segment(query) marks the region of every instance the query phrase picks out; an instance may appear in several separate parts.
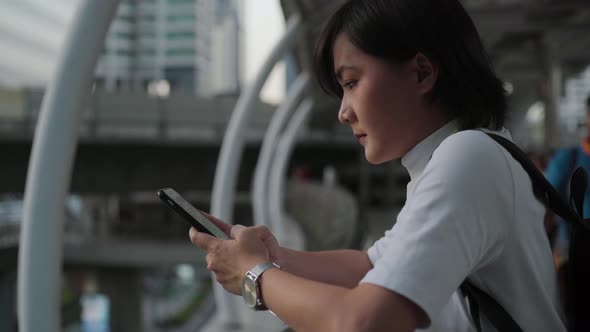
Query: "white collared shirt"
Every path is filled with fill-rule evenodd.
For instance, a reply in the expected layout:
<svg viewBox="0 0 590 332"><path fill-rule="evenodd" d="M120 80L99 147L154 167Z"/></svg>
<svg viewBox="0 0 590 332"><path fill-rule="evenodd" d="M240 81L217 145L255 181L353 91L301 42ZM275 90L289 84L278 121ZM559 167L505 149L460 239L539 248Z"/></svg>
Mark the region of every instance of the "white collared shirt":
<svg viewBox="0 0 590 332"><path fill-rule="evenodd" d="M368 254L373 266L361 282L374 284L389 289L410 299L425 311L432 323L426 331L474 331L464 300L456 290L468 275L473 283L496 299L511 315L524 331L566 331L561 318L555 269L548 241L543 225L544 207L535 199L529 177L516 160L504 149L481 131L472 130L457 132L457 124L453 121L444 126L417 145L402 158L402 163L408 170L411 180L407 187L407 200L393 227L369 249ZM481 320L484 331L495 331L482 314ZM495 133L511 139L509 132L504 129Z"/></svg>

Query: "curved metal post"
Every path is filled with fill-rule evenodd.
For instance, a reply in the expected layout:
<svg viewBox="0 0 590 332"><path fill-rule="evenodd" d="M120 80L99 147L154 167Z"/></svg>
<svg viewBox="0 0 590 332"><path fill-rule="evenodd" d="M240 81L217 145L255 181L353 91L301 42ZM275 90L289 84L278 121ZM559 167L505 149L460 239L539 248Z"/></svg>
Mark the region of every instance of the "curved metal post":
<svg viewBox="0 0 590 332"><path fill-rule="evenodd" d="M82 2L76 13L74 21L70 29L54 76L46 91L33 143L25 191L23 221L21 229L18 263L18 304L19 330L23 332L47 331L52 332L60 331L60 302L64 205L69 185L77 138L77 134L83 103L89 92L94 74L94 69L108 28L117 8L118 0L87 0Z"/></svg>
<svg viewBox="0 0 590 332"><path fill-rule="evenodd" d="M282 59L287 50L293 45L303 30L303 25L299 16L295 15L288 20L285 34L269 55L258 74L252 86L240 96L226 130L217 163L212 196L211 213L222 220L232 223L232 219L236 180L239 163L243 152L245 130L248 124L249 117L257 100L263 86L277 62ZM214 293L218 309L218 320L229 327L239 325L239 317L235 302L236 297L224 291L221 286L215 283Z"/></svg>
<svg viewBox="0 0 590 332"><path fill-rule="evenodd" d="M311 98L306 98L301 104L291 119L288 126L280 140L277 146L276 153L270 176L269 191L270 202L269 207L269 212L271 224L275 235L280 244L285 238L283 214L284 215L284 196L285 181L288 163L296 142L297 136L301 129L305 124L308 116L312 110L314 103Z"/></svg>
<svg viewBox="0 0 590 332"><path fill-rule="evenodd" d="M310 83L310 75L307 73L301 73L291 87L284 101L275 112L265 134L259 154L256 166L252 188L252 197L254 220L254 224L261 225L270 226L268 220L268 184L269 172L279 137L285 125Z"/></svg>

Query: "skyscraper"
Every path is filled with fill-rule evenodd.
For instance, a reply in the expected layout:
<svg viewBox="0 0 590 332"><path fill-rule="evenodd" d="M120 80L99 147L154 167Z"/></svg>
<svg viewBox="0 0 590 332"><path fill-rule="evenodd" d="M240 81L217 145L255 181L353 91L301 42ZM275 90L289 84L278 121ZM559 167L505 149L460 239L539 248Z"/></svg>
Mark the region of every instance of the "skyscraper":
<svg viewBox="0 0 590 332"><path fill-rule="evenodd" d="M217 0L215 4L215 21L213 24L211 44L211 69L208 91L213 94L235 93L239 93L239 79L240 45L240 29L237 4L235 0Z"/></svg>
<svg viewBox="0 0 590 332"><path fill-rule="evenodd" d="M123 0L120 5L105 42L105 47L96 69L97 84L107 90L138 90L147 89L149 85L155 82L166 82L171 90L190 94L205 95L235 93L239 90L239 23L236 0Z"/></svg>

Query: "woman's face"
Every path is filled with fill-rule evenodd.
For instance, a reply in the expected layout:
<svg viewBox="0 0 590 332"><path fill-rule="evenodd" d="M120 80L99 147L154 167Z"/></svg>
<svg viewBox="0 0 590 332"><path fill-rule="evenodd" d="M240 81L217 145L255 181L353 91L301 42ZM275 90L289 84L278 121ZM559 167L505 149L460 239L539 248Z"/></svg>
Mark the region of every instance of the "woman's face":
<svg viewBox="0 0 590 332"><path fill-rule="evenodd" d="M416 59L400 64L389 63L365 53L352 44L344 33L340 33L334 44L334 69L343 90L343 96L338 116L340 122L350 125L354 134L364 147L366 159L373 164L377 164L401 157L418 143L444 124L439 113L435 111L425 103L424 92L424 85L418 78Z"/></svg>

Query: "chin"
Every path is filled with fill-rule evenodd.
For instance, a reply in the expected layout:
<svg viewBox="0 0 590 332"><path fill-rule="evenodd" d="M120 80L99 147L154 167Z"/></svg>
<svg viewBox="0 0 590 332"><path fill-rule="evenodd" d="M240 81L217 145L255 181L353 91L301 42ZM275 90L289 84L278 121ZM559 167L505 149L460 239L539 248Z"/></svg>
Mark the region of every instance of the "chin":
<svg viewBox="0 0 590 332"><path fill-rule="evenodd" d="M389 161L395 159L393 158L388 158L382 155L374 154L372 154L368 152L365 149L365 157L368 162L373 165L378 165Z"/></svg>
<svg viewBox="0 0 590 332"><path fill-rule="evenodd" d="M375 151L369 147L365 147L365 157L368 162L373 165L377 165L397 159L401 158L405 154L400 151Z"/></svg>

